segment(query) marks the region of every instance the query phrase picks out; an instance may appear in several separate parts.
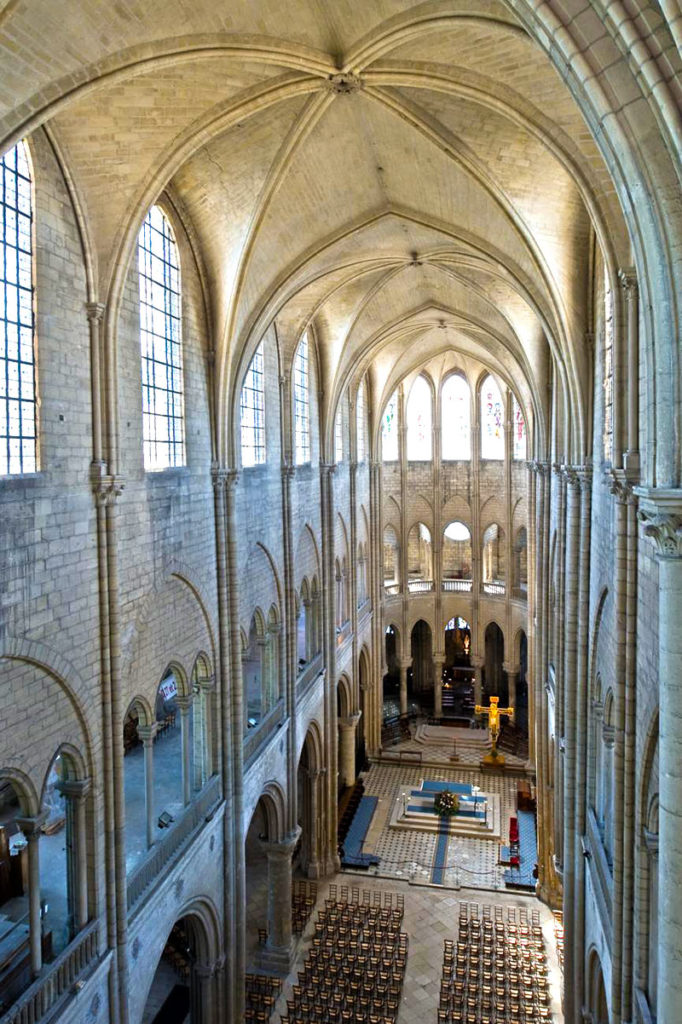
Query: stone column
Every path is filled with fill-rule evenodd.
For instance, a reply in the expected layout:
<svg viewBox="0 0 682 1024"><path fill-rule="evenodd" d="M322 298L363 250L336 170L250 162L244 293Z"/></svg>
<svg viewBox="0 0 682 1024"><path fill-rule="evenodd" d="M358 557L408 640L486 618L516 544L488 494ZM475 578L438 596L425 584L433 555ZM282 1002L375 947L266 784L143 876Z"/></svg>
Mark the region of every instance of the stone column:
<svg viewBox="0 0 682 1024"><path fill-rule="evenodd" d="M518 668L515 670L511 665L503 664L503 670L507 676L508 694L508 704L515 709L517 696L516 691L516 686L519 674Z"/></svg>
<svg viewBox="0 0 682 1024"><path fill-rule="evenodd" d="M39 854L39 839L42 827L49 815L44 811L34 817L17 818L17 823L28 843L28 873L29 929L31 972L33 977L39 976L42 966L41 925L41 908Z"/></svg>
<svg viewBox="0 0 682 1024"><path fill-rule="evenodd" d="M292 890L292 857L301 832L298 826L280 841L265 841L261 844L268 860L268 933L267 944L260 956L261 966L288 973L293 962L294 946L291 922Z"/></svg>
<svg viewBox="0 0 682 1024"><path fill-rule="evenodd" d="M191 1020L199 1021L203 1024L217 1024L219 1017L220 998L219 993L220 986L224 972L225 956L220 956L214 962L202 963L195 963L192 968L191 984Z"/></svg>
<svg viewBox="0 0 682 1024"><path fill-rule="evenodd" d="M307 874L310 879L317 879L321 875L319 855L320 847L320 839L318 825L320 812L319 807L319 782L324 773L324 769L308 769L307 773L308 781L309 808L308 835L307 839L308 853Z"/></svg>
<svg viewBox="0 0 682 1024"><path fill-rule="evenodd" d="M475 672L474 681L474 700L475 704L481 704L483 689L483 676L484 658L479 656L471 657L471 664L474 668Z"/></svg>
<svg viewBox="0 0 682 1024"><path fill-rule="evenodd" d="M435 652L433 656L434 684L434 718L442 718L442 673L445 657L444 652Z"/></svg>
<svg viewBox="0 0 682 1024"><path fill-rule="evenodd" d="M411 659L399 659L400 683L400 716L408 715L408 699L407 676L407 672L412 663Z"/></svg>
<svg viewBox="0 0 682 1024"><path fill-rule="evenodd" d="M190 714L193 702L193 695L178 695L175 700L180 711L181 721L181 747L183 802L184 806L188 806L191 800L192 784L190 761L191 746L190 723Z"/></svg>
<svg viewBox="0 0 682 1024"><path fill-rule="evenodd" d="M87 842L85 812L86 808L86 798L91 786L90 778L81 780L66 780L58 782L56 788L65 797L66 809L67 873L67 895L69 915L71 923L70 934L74 934L85 926L88 920L87 859Z"/></svg>
<svg viewBox="0 0 682 1024"><path fill-rule="evenodd" d="M644 524L644 533L656 543L659 574L658 594L659 600L658 642L659 646L659 783L659 851L658 994L657 1019L662 1022L679 1020L682 1003L682 889L678 881L682 878L682 711L682 550L682 490L636 489L640 497L640 519Z"/></svg>
<svg viewBox="0 0 682 1024"><path fill-rule="evenodd" d="M355 736L358 722L361 716L359 711L346 718L338 718L339 736L339 772L342 782L345 787L353 786L356 780L355 767Z"/></svg>
<svg viewBox="0 0 682 1024"><path fill-rule="evenodd" d="M155 837L154 802L153 798L154 788L153 745L157 730L157 723L147 726L138 726L138 736L143 743L144 753L145 799L146 833L147 849L153 845Z"/></svg>

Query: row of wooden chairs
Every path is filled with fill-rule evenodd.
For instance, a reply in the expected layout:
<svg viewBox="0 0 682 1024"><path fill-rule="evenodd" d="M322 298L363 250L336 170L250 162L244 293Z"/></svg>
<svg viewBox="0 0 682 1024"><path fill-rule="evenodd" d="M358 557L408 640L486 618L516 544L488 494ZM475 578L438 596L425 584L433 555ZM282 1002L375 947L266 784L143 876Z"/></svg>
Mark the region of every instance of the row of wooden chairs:
<svg viewBox="0 0 682 1024"><path fill-rule="evenodd" d="M282 990L282 980L278 977L253 973L246 973L245 978L245 1004L244 1019L251 1024L267 1024L273 1011L275 1003Z"/></svg>
<svg viewBox="0 0 682 1024"><path fill-rule="evenodd" d="M302 935L313 912L317 899L318 892L316 883L312 883L302 880L296 880L293 885L292 892L292 929L294 934Z"/></svg>
<svg viewBox="0 0 682 1024"><path fill-rule="evenodd" d="M381 908L382 907L389 909L396 908L404 911L404 894L387 891L372 891L363 889L361 896L359 887L342 885L338 887L336 883L331 883L329 889L328 895L325 901L326 909L332 909L340 905L347 904L356 906Z"/></svg>

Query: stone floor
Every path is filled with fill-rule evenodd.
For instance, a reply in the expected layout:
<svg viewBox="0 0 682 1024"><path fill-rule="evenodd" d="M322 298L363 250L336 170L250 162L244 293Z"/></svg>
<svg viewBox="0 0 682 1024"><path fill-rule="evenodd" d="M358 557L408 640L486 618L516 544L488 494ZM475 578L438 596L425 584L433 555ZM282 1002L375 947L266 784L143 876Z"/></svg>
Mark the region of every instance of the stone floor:
<svg viewBox="0 0 682 1024"><path fill-rule="evenodd" d="M470 767L466 772L456 765L448 765L444 762L439 766L415 766L374 763L364 777L366 795L378 796L378 804L363 847L364 853L376 853L381 859L379 866L370 870L378 877L406 878L414 883L430 884L437 839L435 834L390 827L391 811L398 800L401 784L417 787L424 778L436 781L460 781L478 785L484 793L495 793L500 797L501 820L501 843L508 843L509 818L516 810L516 777L486 773ZM445 884L456 888L460 886L501 890L505 889L503 876L505 867L499 864L499 843L494 840L457 836L449 839Z"/></svg>
<svg viewBox="0 0 682 1024"><path fill-rule="evenodd" d="M405 912L402 928L409 936L409 953L400 1009L397 1024L432 1024L436 1021L443 952L443 939L457 937L458 906L460 899L493 905L534 908L539 909L544 932L550 969L550 981L552 988L552 1024L563 1024L560 1006L561 976L554 939L554 920L551 912L534 897L530 897L473 890L458 893L438 887L414 885L396 878L389 880L343 873L330 881L373 891L403 892L405 899ZM279 1021L280 1014L286 1015L286 999L291 997L291 987L297 980L297 972L302 966L313 932L318 908L323 905L329 887L327 882L320 884L318 904L300 945L294 969L286 980L272 1020Z"/></svg>

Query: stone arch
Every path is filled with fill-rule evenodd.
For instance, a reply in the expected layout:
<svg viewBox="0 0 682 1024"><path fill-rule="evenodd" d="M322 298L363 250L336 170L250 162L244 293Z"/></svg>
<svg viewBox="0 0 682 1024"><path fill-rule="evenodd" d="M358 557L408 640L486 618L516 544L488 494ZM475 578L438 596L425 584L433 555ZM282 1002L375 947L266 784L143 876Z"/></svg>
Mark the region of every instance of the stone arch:
<svg viewBox="0 0 682 1024"><path fill-rule="evenodd" d="M149 701L141 695L136 695L130 702L124 714L124 722L133 711L137 713L139 724L143 726L148 726L154 723L154 715Z"/></svg>
<svg viewBox="0 0 682 1024"><path fill-rule="evenodd" d="M286 829L286 797L282 788L278 782L271 780L264 786L256 805L260 803L263 809L266 828L266 838L272 842L279 841L284 837Z"/></svg>
<svg viewBox="0 0 682 1024"><path fill-rule="evenodd" d="M10 783L19 802L22 813L27 817L35 817L40 811L40 801L32 781L26 773L17 768L2 766L0 770L0 780L4 780Z"/></svg>
<svg viewBox="0 0 682 1024"><path fill-rule="evenodd" d="M66 777L70 780L83 780L87 778L88 774L84 760L80 751L72 745L68 743L61 743L51 757L43 779L40 796L40 805L42 806L49 777L52 766L59 757L63 758L68 773Z"/></svg>
<svg viewBox="0 0 682 1024"><path fill-rule="evenodd" d="M346 718L352 714L353 709L352 686L351 681L345 673L339 677L337 685L338 713L339 717Z"/></svg>
<svg viewBox="0 0 682 1024"><path fill-rule="evenodd" d="M592 1016L593 1024L609 1024L609 1016L607 990L605 985L600 958L596 949L592 947L588 960L588 1008Z"/></svg>

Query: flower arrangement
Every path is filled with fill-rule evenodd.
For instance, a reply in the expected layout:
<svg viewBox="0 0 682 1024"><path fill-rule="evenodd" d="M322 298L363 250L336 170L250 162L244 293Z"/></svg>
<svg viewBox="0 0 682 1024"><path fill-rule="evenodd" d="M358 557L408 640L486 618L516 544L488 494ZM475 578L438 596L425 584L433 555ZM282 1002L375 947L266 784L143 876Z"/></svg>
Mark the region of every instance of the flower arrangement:
<svg viewBox="0 0 682 1024"><path fill-rule="evenodd" d="M459 807L459 795L448 790L444 790L436 794L434 801L434 809L437 814L442 817L450 817L457 814Z"/></svg>

